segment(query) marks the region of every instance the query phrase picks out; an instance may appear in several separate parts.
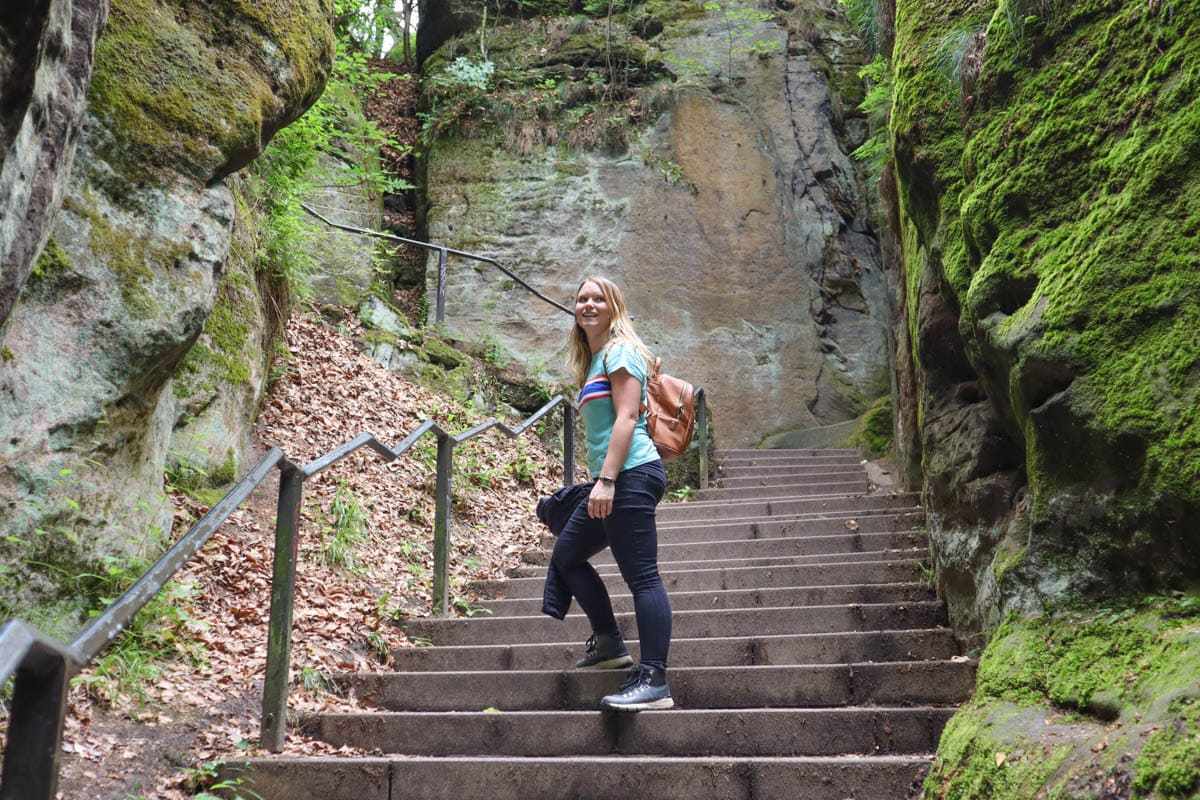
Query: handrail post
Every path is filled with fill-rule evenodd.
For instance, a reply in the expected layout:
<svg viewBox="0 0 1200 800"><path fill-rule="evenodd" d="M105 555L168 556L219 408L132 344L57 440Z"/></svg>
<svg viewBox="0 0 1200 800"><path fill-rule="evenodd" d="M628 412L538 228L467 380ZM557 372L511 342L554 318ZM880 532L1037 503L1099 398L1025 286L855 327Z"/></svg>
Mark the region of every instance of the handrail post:
<svg viewBox="0 0 1200 800"><path fill-rule="evenodd" d="M447 252L446 248L439 248L438 280L436 302L436 307L435 322L439 324L444 322L445 316L447 272Z"/></svg>
<svg viewBox="0 0 1200 800"><path fill-rule="evenodd" d="M701 389L698 393L698 417L697 421L699 428L699 480L701 489L708 489L709 475L708 444L708 418L706 396Z"/></svg>
<svg viewBox="0 0 1200 800"><path fill-rule="evenodd" d="M47 653L40 658L43 663L35 665L25 664L16 672L7 739L0 796L4 800L52 800L56 793L59 757L66 710L68 682L66 659L58 654Z"/></svg>
<svg viewBox="0 0 1200 800"><path fill-rule="evenodd" d="M294 466L288 465L281 469L277 515L267 652L266 674L264 684L260 745L275 753L282 752L286 730L286 710L290 665L290 646L299 537L298 531L304 474Z"/></svg>
<svg viewBox="0 0 1200 800"><path fill-rule="evenodd" d="M563 404L563 448L564 454L563 461L564 467L563 482L564 486L572 485L575 479L574 438L575 418L575 407L568 401Z"/></svg>
<svg viewBox="0 0 1200 800"><path fill-rule="evenodd" d="M439 432L437 436L437 468L435 498L433 597L433 613L444 617L449 615L449 569L450 517L452 485L452 471L453 439L447 434Z"/></svg>

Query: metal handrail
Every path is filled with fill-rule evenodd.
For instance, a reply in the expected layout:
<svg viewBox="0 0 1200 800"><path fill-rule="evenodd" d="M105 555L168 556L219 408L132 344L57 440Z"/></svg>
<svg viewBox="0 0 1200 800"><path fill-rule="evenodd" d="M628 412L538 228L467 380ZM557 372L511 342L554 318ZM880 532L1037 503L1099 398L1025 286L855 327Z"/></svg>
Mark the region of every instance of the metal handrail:
<svg viewBox="0 0 1200 800"><path fill-rule="evenodd" d="M515 439L561 404L563 411L564 484L574 480L574 405L558 394L515 428L493 418L455 435L428 418L393 449L366 432L302 466L296 466L277 446L272 449L135 583L67 645L46 637L18 618L0 625L0 687L15 675L3 769L0 779L0 800L51 800L55 794L70 678L85 668L192 557L275 468L280 470L268 636L268 647L259 744L272 752L280 752L284 745L299 526L303 483L361 448L372 449L389 462L399 457L429 432L437 439L432 610L444 616L449 614L450 516L454 446L494 428ZM708 413L704 390L696 389L700 489L708 486ZM410 242L442 251L443 268L447 251L503 266L489 259L418 242ZM550 303L571 312L520 281L524 286Z"/></svg>
<svg viewBox="0 0 1200 800"><path fill-rule="evenodd" d="M458 434L449 433L432 420L426 420L393 449L366 432L299 468L274 447L206 514L135 583L67 645L44 636L19 618L0 625L0 687L15 675L3 771L0 777L0 800L50 800L55 794L69 679L86 667L185 564L276 467L280 471L267 658L260 741L272 753L283 750L301 498L303 482L365 446L390 461L400 456L428 432L437 438L437 473L434 536L433 606L436 613L449 613L449 564L451 485L454 446L494 428L514 439L560 405L563 410L564 483L572 482L574 474L574 406L559 394L515 428L493 418Z"/></svg>
<svg viewBox="0 0 1200 800"><path fill-rule="evenodd" d="M545 295L498 261L490 257L399 236L392 234L334 222L321 214L307 204L300 204L305 211L331 227L358 234L386 239L416 246L439 252L439 266L435 321L440 324L445 320L445 303L447 272L447 256L451 254L492 265L540 299L573 316L573 310Z"/></svg>

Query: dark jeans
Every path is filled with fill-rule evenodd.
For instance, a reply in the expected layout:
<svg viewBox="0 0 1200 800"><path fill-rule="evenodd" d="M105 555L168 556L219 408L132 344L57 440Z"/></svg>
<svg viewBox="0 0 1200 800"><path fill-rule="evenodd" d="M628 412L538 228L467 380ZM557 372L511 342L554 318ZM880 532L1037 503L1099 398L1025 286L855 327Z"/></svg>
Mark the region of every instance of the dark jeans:
<svg viewBox="0 0 1200 800"><path fill-rule="evenodd" d="M590 621L594 633L616 635L619 631L605 584L587 559L609 546L634 599L642 664L665 669L671 634L671 606L658 570L655 509L666 488L665 470L660 460L622 471L615 480L613 512L603 520L588 517L586 502L580 503L558 537L553 553L553 561Z"/></svg>

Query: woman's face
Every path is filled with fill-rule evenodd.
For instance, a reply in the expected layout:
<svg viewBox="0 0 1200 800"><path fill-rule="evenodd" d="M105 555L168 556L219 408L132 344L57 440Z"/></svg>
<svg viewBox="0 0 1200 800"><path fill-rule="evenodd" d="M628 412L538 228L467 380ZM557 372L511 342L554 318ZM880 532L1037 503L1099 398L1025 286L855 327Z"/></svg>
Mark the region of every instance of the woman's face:
<svg viewBox="0 0 1200 800"><path fill-rule="evenodd" d="M593 282L589 281L582 284L577 295L575 307L575 322L589 337L607 332L612 320L612 312L599 286Z"/></svg>

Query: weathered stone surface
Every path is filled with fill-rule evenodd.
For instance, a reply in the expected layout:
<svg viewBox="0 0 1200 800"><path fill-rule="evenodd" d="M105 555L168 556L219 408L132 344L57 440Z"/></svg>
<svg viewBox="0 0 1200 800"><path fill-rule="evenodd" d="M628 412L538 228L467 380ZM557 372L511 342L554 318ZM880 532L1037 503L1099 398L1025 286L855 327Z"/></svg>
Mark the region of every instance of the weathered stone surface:
<svg viewBox="0 0 1200 800"><path fill-rule="evenodd" d="M282 0L270 3L235 0L193 3L181 8L148 0L120 0L112 5L108 28L98 47L96 73L88 102L88 112L104 123L110 134L96 143L97 154L113 166L119 177L141 184L167 180L177 173L209 184L248 164L261 150L275 132L305 111L322 92L333 56L334 44L326 0Z"/></svg>
<svg viewBox="0 0 1200 800"><path fill-rule="evenodd" d="M355 306L368 294L376 277L377 243L370 237L332 227L310 216L305 221L319 268L311 281L312 299L321 303ZM322 175L322 184L305 201L331 222L354 228L376 230L382 229L380 198L363 189L360 181L354 179L351 159L370 157L360 154L349 159L324 155L318 160L318 169Z"/></svg>
<svg viewBox="0 0 1200 800"><path fill-rule="evenodd" d="M1197 224L1196 162L1180 135L1200 126L1200 105L1177 86L1195 83L1196 23L1158 8L1085 10L1070 6L1042 9L1011 31L1012 17L986 5L936 7L904 2L895 54L897 83L893 114L904 281L909 330L916 341L911 363L919 412L926 498L939 521L932 541L957 625L988 628L1008 610L1180 584L1200 575L1200 498L1198 341L1195 330L1200 292L1192 235ZM951 86L938 66L936 51L947 31L974 27L983 31L982 69L969 85ZM1082 58L1102 30L1109 59ZM1164 52L1150 57L1143 41L1171 42ZM1055 87L1054 112L1045 111L1047 87Z"/></svg>
<svg viewBox="0 0 1200 800"><path fill-rule="evenodd" d="M658 44L662 61L679 72L668 109L644 129L629 151L614 155L537 149L520 159L501 150L485 131L470 139L444 137L429 151L429 239L496 258L557 300L567 304L582 275L607 274L624 286L640 334L664 359L665 368L707 387L719 446L755 445L768 435L852 419L887 386L886 290L858 179L848 158L825 77L830 56L764 19L738 26L731 58L726 20L716 11L667 22ZM569 317L541 302L488 266L452 259L447 291L447 327L462 339L494 341L537 372L543 367L559 378ZM428 273L430 294L436 291L436 259L431 257ZM822 44L836 51L840 44L828 37Z"/></svg>
<svg viewBox="0 0 1200 800"><path fill-rule="evenodd" d="M205 323L228 252L233 206L225 187L204 188L188 181L142 194L154 217L116 206L104 194L91 191L83 175L78 173L53 229L53 246L61 261L30 278L6 325L3 346L13 355L0 366L0 390L6 413L0 416L0 494L7 502L0 512L4 529L30 543L20 556L67 567L121 554L151 554L170 527L171 510L162 493L162 470L167 461L171 431L175 424L174 395L161 390ZM84 143L79 163L87 163L92 151Z"/></svg>
<svg viewBox="0 0 1200 800"><path fill-rule="evenodd" d="M14 1L0 20L0 95L4 100L0 116L0 321L2 327L49 234L50 222L61 201L70 173L76 142L86 106L85 99L92 77L92 63L96 40L103 27L108 9L108 0L52 0L42 3Z"/></svg>
<svg viewBox="0 0 1200 800"><path fill-rule="evenodd" d="M418 7L417 55L418 61L422 62L448 39L477 27L481 20L484 7L479 5L459 0L419 0Z"/></svg>
<svg viewBox="0 0 1200 800"><path fill-rule="evenodd" d="M99 44L84 130L68 189L45 248L0 334L0 499L0 528L9 534L2 560L16 567L0 583L0 601L6 609L43 607L57 634L70 629L87 603L78 584L55 585L62 575L105 574L105 559L156 554L172 520L162 492L164 466L185 461L208 473L238 460L263 383L263 323L246 265L229 266L235 203L221 178L256 154L273 131L302 112L323 88L332 55L332 32L321 0L300 0L269 6L247 3L191 4L185 9L132 0L118 0ZM184 360L198 338L211 358Z"/></svg>
<svg viewBox="0 0 1200 800"><path fill-rule="evenodd" d="M281 298L262 295L285 290L269 281L258 281L254 249L247 240L256 221L237 217L233 226L233 238L216 296L199 337L186 354L164 391L162 401L174 423L170 436L166 467L180 485L221 488L245 471L251 430L267 384L267 373L273 353L270 344L278 321L266 312L284 302Z"/></svg>

